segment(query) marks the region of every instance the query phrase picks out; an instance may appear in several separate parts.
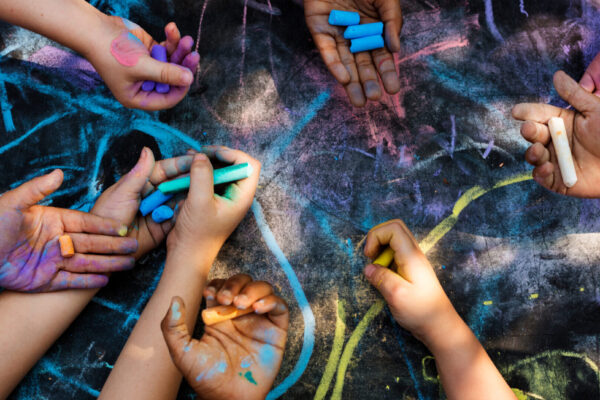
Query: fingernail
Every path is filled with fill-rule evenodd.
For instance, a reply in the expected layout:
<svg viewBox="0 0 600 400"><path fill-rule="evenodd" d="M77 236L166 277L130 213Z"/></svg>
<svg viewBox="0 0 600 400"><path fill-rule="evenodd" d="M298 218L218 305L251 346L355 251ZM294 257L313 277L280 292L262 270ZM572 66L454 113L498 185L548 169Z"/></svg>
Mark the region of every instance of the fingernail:
<svg viewBox="0 0 600 400"><path fill-rule="evenodd" d="M191 55L195 57L199 57L200 56L198 52L196 51L192 52Z"/></svg>
<svg viewBox="0 0 600 400"><path fill-rule="evenodd" d="M228 290L223 290L222 292L221 290L220 296L226 300L223 303L226 305L230 305L231 303L231 297L232 295L230 291Z"/></svg>
<svg viewBox="0 0 600 400"><path fill-rule="evenodd" d="M135 266L135 258L131 257L128 258L128 263L126 267L126 269L133 269Z"/></svg>
<svg viewBox="0 0 600 400"><path fill-rule="evenodd" d="M124 225L120 227L117 232L119 236L123 237L127 235L128 231L128 227Z"/></svg>
<svg viewBox="0 0 600 400"><path fill-rule="evenodd" d="M375 270L376 269L375 265L371 264L370 264L366 266L364 272L367 278L370 278Z"/></svg>
<svg viewBox="0 0 600 400"><path fill-rule="evenodd" d="M246 295L242 294L235 297L233 301L238 309L246 309L247 307L248 298Z"/></svg>
<svg viewBox="0 0 600 400"><path fill-rule="evenodd" d="M194 160L197 161L204 161L208 160L207 156L203 153L196 153L194 156Z"/></svg>
<svg viewBox="0 0 600 400"><path fill-rule="evenodd" d="M137 239L133 238L130 239L126 241L126 246L124 246L124 249L129 252L132 253L133 253L137 250L138 246L138 242Z"/></svg>
<svg viewBox="0 0 600 400"><path fill-rule="evenodd" d="M278 303L276 307L277 312L284 312L286 308L286 306L284 304Z"/></svg>
<svg viewBox="0 0 600 400"><path fill-rule="evenodd" d="M214 300L215 296L216 290L214 287L210 286L206 288L206 291L210 293L206 297L207 300Z"/></svg>
<svg viewBox="0 0 600 400"><path fill-rule="evenodd" d="M142 161L146 159L147 158L147 154L148 148L146 147L145 146L142 150L139 160L140 161Z"/></svg>
<svg viewBox="0 0 600 400"><path fill-rule="evenodd" d="M190 84L192 83L194 78L192 73L186 68L184 68L184 70L182 73L182 82L184 86L192 85Z"/></svg>

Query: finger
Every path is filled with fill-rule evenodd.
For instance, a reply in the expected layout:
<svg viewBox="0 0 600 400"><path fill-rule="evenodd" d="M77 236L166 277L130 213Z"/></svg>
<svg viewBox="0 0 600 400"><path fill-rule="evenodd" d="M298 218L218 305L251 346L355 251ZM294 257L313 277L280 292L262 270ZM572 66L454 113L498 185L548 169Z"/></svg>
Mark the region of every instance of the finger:
<svg viewBox="0 0 600 400"><path fill-rule="evenodd" d="M551 138L548 126L547 125L531 121L526 121L521 127L521 134L524 139L531 143L540 143L546 147L550 142Z"/></svg>
<svg viewBox="0 0 600 400"><path fill-rule="evenodd" d="M357 67L354 55L350 51L346 42L344 40L343 44L338 42L338 53L340 54L340 58L350 75L350 80L348 84L344 85L347 94L352 104L357 107L363 107L366 103L366 99L361 85Z"/></svg>
<svg viewBox="0 0 600 400"><path fill-rule="evenodd" d="M0 198L12 207L18 210L26 209L34 205L58 189L62 183L64 177L63 173L59 168L50 173L42 176L37 177L29 181L24 183L16 188L3 194Z"/></svg>
<svg viewBox="0 0 600 400"><path fill-rule="evenodd" d="M373 64L373 60L369 52L360 52L355 54L355 58L361 83L367 98L371 100L379 100L381 96L381 90L377 76L376 70Z"/></svg>
<svg viewBox="0 0 600 400"><path fill-rule="evenodd" d="M587 91L591 93L595 91L596 87L596 83L594 81L593 77L587 72L585 72L579 84Z"/></svg>
<svg viewBox="0 0 600 400"><path fill-rule="evenodd" d="M190 186L188 194L188 200L190 200L194 203L203 204L207 204L214 200L214 189L213 170L212 165L206 155L202 153L199 153L194 156L191 167L190 182Z"/></svg>
<svg viewBox="0 0 600 400"><path fill-rule="evenodd" d="M108 276L99 274L86 274L72 273L67 271L61 270L56 275L42 291L54 291L70 289L95 289L103 287L107 285L109 281Z"/></svg>
<svg viewBox="0 0 600 400"><path fill-rule="evenodd" d="M585 113L597 111L600 107L600 101L597 96L596 96L582 88L579 84L563 71L557 71L554 76L554 85L560 97L571 105L580 112Z"/></svg>
<svg viewBox="0 0 600 400"><path fill-rule="evenodd" d="M199 63L200 59L200 56L198 52L194 51L186 55L181 64L184 67L188 68L191 72L195 74L198 68Z"/></svg>
<svg viewBox="0 0 600 400"><path fill-rule="evenodd" d="M170 56L176 49L181 37L180 32L177 26L174 22L169 22L164 29L166 40L160 44L167 48L167 52Z"/></svg>
<svg viewBox="0 0 600 400"><path fill-rule="evenodd" d="M193 37L189 36L184 36L179 42L175 50L171 55L170 59L170 63L181 64L183 59L190 53L194 43Z"/></svg>
<svg viewBox="0 0 600 400"><path fill-rule="evenodd" d="M385 89L388 94L396 94L400 89L400 82L392 54L385 48L383 49L377 49L371 52L373 60Z"/></svg>
<svg viewBox="0 0 600 400"><path fill-rule="evenodd" d="M238 274L231 277L226 281L218 292L216 297L219 303L223 305L231 305L234 297L238 295L241 289L248 283L252 281L252 279L249 275L245 274Z"/></svg>
<svg viewBox="0 0 600 400"><path fill-rule="evenodd" d="M367 279L371 284L372 286L376 288L388 303L392 303L394 299L398 296L398 292L402 291L407 288L408 283L399 275L387 268L374 264L370 264L365 267L364 273Z"/></svg>
<svg viewBox="0 0 600 400"><path fill-rule="evenodd" d="M128 270L132 269L135 265L135 258L128 256L106 256L76 253L73 257L67 259L63 259L62 266L63 270L74 273L107 273Z"/></svg>
<svg viewBox="0 0 600 400"><path fill-rule="evenodd" d="M402 16L400 2L395 0L378 0L374 3L382 22L384 22L385 32L385 42L387 47L393 52L397 52L401 50L399 37L402 27Z"/></svg>
<svg viewBox="0 0 600 400"><path fill-rule="evenodd" d="M252 304L252 306L257 314L263 314L267 313L268 318L277 326L283 330L287 330L289 319L289 312L287 304L281 297L271 294Z"/></svg>
<svg viewBox="0 0 600 400"><path fill-rule="evenodd" d="M273 293L273 288L269 283L262 281L251 281L247 283L233 299L233 304L239 309L245 309L251 306L256 301Z"/></svg>
<svg viewBox="0 0 600 400"><path fill-rule="evenodd" d="M183 301L179 296L173 297L168 311L161 323L161 329L172 359L177 368L188 378L186 374L190 371L190 367L195 362L191 359L196 357L196 351L190 351L197 343L190 335L185 319L186 316L185 305Z"/></svg>
<svg viewBox="0 0 600 400"><path fill-rule="evenodd" d="M580 82L580 85L588 92L592 93L600 88L600 55L599 53L590 64L586 70L583 77Z"/></svg>
<svg viewBox="0 0 600 400"><path fill-rule="evenodd" d="M525 154L525 158L528 163L534 166L540 166L544 164L550 160L550 153L547 148L540 143L536 143L527 149Z"/></svg>
<svg viewBox="0 0 600 400"><path fill-rule="evenodd" d="M137 79L141 81L146 80L168 84L172 86L186 87L190 86L193 81L193 73L188 69L178 65L155 60L149 56L144 56L139 59L138 68L139 73ZM157 95L155 92L144 92L147 98L152 99L152 94Z"/></svg>
<svg viewBox="0 0 600 400"><path fill-rule="evenodd" d="M555 182L555 177L554 173L555 167L551 162L547 162L535 168L532 173L533 179L539 184L547 189L551 190L551 189Z"/></svg>
<svg viewBox="0 0 600 400"><path fill-rule="evenodd" d="M337 81L343 85L348 84L351 78L347 69L342 62L338 50L338 43L335 37L328 33L318 33L314 35L314 42L319 51L324 62L329 71Z"/></svg>
<svg viewBox="0 0 600 400"><path fill-rule="evenodd" d="M216 299L217 293L221 288L225 282L225 279L214 279L208 284L203 293L203 295L206 299L207 307L209 308L218 305L218 303Z"/></svg>
<svg viewBox="0 0 600 400"><path fill-rule="evenodd" d="M138 243L135 238L127 237L115 237L111 236L76 233L69 234L73 242L76 253L84 254L88 253L95 254L130 254L135 253L138 247Z"/></svg>
<svg viewBox="0 0 600 400"><path fill-rule="evenodd" d="M149 177L155 166L155 159L152 151L148 148L144 147L136 164L132 169L117 182L118 188L117 190L121 190L126 191L130 198L135 198L146 193Z"/></svg>
<svg viewBox="0 0 600 400"><path fill-rule="evenodd" d="M156 186L165 181L179 176L189 172L193 161L193 155L184 155L176 157L162 160L157 162L150 176L150 183L155 186Z"/></svg>
<svg viewBox="0 0 600 400"><path fill-rule="evenodd" d="M516 105L512 110L512 114L513 118L523 121L529 120L544 124L546 124L551 117L561 117L564 111L563 109L551 105L535 103L522 103Z"/></svg>
<svg viewBox="0 0 600 400"><path fill-rule="evenodd" d="M127 226L118 221L108 218L101 217L96 215L75 210L65 209L60 209L60 214L64 228L64 232L73 233L83 232L96 234L116 236L124 236L127 234L128 230Z"/></svg>

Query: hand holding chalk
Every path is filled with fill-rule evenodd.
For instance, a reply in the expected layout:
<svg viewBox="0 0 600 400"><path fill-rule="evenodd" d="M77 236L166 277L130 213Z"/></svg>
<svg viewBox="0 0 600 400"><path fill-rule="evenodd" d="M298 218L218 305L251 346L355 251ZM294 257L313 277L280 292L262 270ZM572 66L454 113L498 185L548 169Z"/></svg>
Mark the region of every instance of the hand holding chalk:
<svg viewBox="0 0 600 400"><path fill-rule="evenodd" d="M136 239L122 237L127 233L127 227L118 221L74 210L35 205L40 201L58 189L63 181L62 171L56 170L49 174L35 178L0 196L0 287L16 291L44 292L74 288L97 288L106 285L108 279L103 273L129 269L134 266L134 259L128 255L134 252L137 247Z"/></svg>
<svg viewBox="0 0 600 400"><path fill-rule="evenodd" d="M205 335L198 340L191 338L185 321L186 311L184 301L178 297L173 298L167 314L160 325L174 363L194 390L204 398L213 399L264 399L271 387L279 370L286 341L289 315L285 302L273 293L272 286L264 282L253 282L251 277L244 275L236 275L227 280L219 279L212 281L204 292L208 308L203 311L203 319L216 315L219 321L205 325ZM225 341L214 341L215 335L234 339ZM222 317L235 315L239 317L235 319ZM207 361L203 363L195 362L200 358Z"/></svg>
<svg viewBox="0 0 600 400"><path fill-rule="evenodd" d="M541 186L558 193L578 197L600 197L600 177L597 172L600 167L600 98L588 92L561 70L554 75L554 85L559 95L573 107L573 109L563 109L545 104L518 104L513 109L513 117L526 122L521 127L521 135L532 144L525 153L525 160L534 166L533 177Z"/></svg>

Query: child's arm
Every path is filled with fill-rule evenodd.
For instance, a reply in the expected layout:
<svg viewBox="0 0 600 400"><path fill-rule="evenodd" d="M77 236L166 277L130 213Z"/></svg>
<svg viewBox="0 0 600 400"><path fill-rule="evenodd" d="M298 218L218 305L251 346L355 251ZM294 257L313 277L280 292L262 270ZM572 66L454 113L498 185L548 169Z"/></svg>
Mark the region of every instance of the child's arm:
<svg viewBox="0 0 600 400"><path fill-rule="evenodd" d="M162 322L162 331L174 363L198 395L205 400L214 399L264 399L271 388L280 368L286 341L289 315L286 303L279 297L274 294L272 286L266 282L254 282L249 275L236 275L227 279L214 279L204 291L208 308L220 305L234 305L240 309L252 309L253 313L205 327L205 333L199 341L190 336L186 321L185 303L178 297L173 298L170 308Z"/></svg>
<svg viewBox="0 0 600 400"><path fill-rule="evenodd" d="M377 101L381 98L383 89L390 94L396 94L400 89L400 82L396 68L393 53L400 51L400 42L399 37L402 26L402 15L399 0L364 0L360 1L346 0L304 0L304 6L306 23L323 60L330 72L339 83L343 85L350 100L354 106L361 107L366 104L367 99ZM343 39L344 27L333 26L328 23L328 16L332 9L351 11L359 13L361 18L361 24L382 21L384 25L384 35L386 47L368 52L350 53L350 40Z"/></svg>
<svg viewBox="0 0 600 400"><path fill-rule="evenodd" d="M365 254L373 260L388 244L395 253L394 262L397 267L397 273L387 268L372 264L366 265L365 274L370 283L377 288L388 303L393 316L399 324L410 331L429 348L435 358L438 371L447 396L451 399L516 399L515 395L504 380L475 336L457 313L440 284L434 271L409 230L401 220L392 220L375 227L368 235L365 247Z"/></svg>
<svg viewBox="0 0 600 400"><path fill-rule="evenodd" d="M160 399L175 398L182 377L172 362L160 328L161 319L174 296L180 296L187 306L186 323L190 331L195 326L202 295L210 267L222 245L244 216L252 203L259 176L260 166L258 162L242 152L221 147L205 147L204 151L224 162L237 164L247 162L252 164L254 171L250 177L230 185L223 196L214 195L212 166L205 154L196 154L191 169L191 183L187 198L180 207L175 226L167 239L167 257L162 276L156 289L141 315L117 361L99 397L109 399Z"/></svg>
<svg viewBox="0 0 600 400"><path fill-rule="evenodd" d="M596 198L600 196L600 98L587 91L570 77L560 70L554 76L554 85L559 95L567 102L572 105L574 109L564 109L545 104L517 104L512 111L513 118L526 122L521 127L521 135L532 144L525 153L525 160L533 166L533 179L547 189L562 194L577 197ZM564 120L578 180L576 184L569 188L563 183L554 147L551 142L551 137L547 123L551 117L559 117Z"/></svg>
<svg viewBox="0 0 600 400"><path fill-rule="evenodd" d="M70 290L39 294L29 294L6 291L0 293L0 375L0 398L6 398L14 388L30 369L67 328L97 293L98 289L90 290ZM184 156L160 161L155 164L152 152L145 147L136 166L100 196L91 213L105 217L111 217L128 225L132 223L138 229L131 229L129 237L137 240L139 245L134 255L136 259L148 252L162 241L173 225L173 221L167 221L161 224L154 223L149 216L145 218L140 216L134 222L139 206L141 195L162 182L189 171L192 156Z"/></svg>
<svg viewBox="0 0 600 400"><path fill-rule="evenodd" d="M194 40L189 36L182 39L176 26L172 23L166 26L165 31L168 39L164 43L168 51L170 63L160 62L151 58L149 51L153 44L157 44L141 27L127 20L117 17L107 16L83 0L2 0L0 4L0 19L41 34L81 54L90 61L119 102L128 107L155 110L173 107L185 96L193 80L193 76L199 61L199 54L190 52ZM141 86L145 79L168 84L173 86L168 94L141 91Z"/></svg>

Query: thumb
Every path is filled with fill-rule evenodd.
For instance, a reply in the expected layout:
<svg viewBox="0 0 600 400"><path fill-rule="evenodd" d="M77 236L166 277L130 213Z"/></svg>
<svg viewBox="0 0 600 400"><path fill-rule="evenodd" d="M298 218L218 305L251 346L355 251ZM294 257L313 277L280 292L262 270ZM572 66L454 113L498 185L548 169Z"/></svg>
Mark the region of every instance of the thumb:
<svg viewBox="0 0 600 400"><path fill-rule="evenodd" d="M380 293L388 303L393 303L395 298L400 290L408 284L402 277L388 269L376 264L368 264L365 268L364 272L367 279Z"/></svg>
<svg viewBox="0 0 600 400"><path fill-rule="evenodd" d="M34 205L55 191L61 186L64 177L63 173L59 168L50 173L33 179L8 192L2 196L6 201L18 210L26 209Z"/></svg>
<svg viewBox="0 0 600 400"><path fill-rule="evenodd" d="M183 301L180 297L176 296L171 299L170 307L167 313L161 323L161 329L167 346L174 363L180 371L184 372L183 368L184 358L188 353L193 340L190 335L185 320L185 305Z"/></svg>
<svg viewBox="0 0 600 400"><path fill-rule="evenodd" d="M148 56L141 58L138 64L141 72L140 80L148 80L160 83L164 83L173 86L178 86L183 87L190 86L193 81L193 73L188 69L178 65L165 62L160 62Z"/></svg>
<svg viewBox="0 0 600 400"><path fill-rule="evenodd" d="M384 22L384 27L385 41L388 48L391 52L397 52L401 49L399 37L402 26L402 16L400 2L396 0L377 0L375 5L380 16L382 22Z"/></svg>
<svg viewBox="0 0 600 400"><path fill-rule="evenodd" d="M194 202L206 203L213 200L214 192L213 168L207 156L203 153L196 153L191 166L190 175L190 187L188 197Z"/></svg>
<svg viewBox="0 0 600 400"><path fill-rule="evenodd" d="M596 111L600 105L598 97L588 92L563 71L557 71L554 76L554 85L560 97L571 105L577 110L583 113Z"/></svg>

